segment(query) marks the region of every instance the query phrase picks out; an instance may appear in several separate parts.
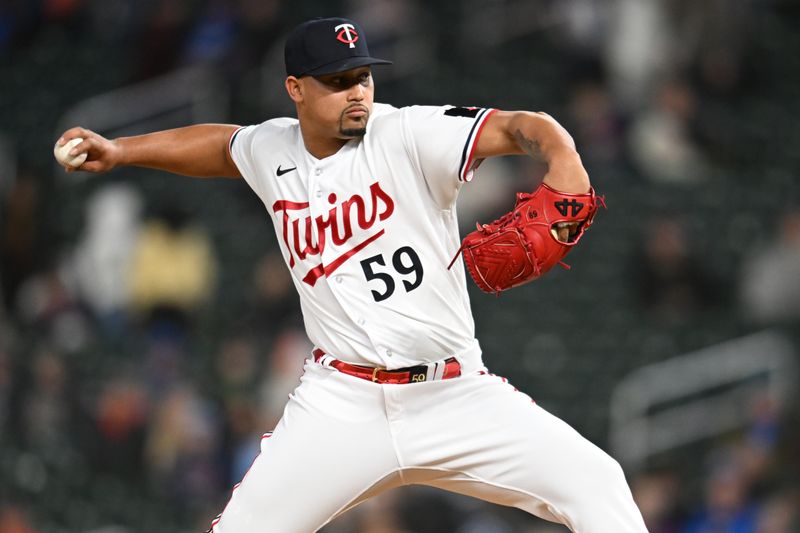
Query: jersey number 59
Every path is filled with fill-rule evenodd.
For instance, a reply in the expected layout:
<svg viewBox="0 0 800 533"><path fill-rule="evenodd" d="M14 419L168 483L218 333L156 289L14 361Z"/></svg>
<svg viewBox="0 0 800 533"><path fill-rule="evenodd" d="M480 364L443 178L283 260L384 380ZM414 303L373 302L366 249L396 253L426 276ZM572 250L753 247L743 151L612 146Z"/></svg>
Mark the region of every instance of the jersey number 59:
<svg viewBox="0 0 800 533"><path fill-rule="evenodd" d="M409 281L403 278L402 283L407 293L414 290L421 284L423 277L423 268L419 256L411 247L405 246L395 251L391 261L395 271L403 276L414 275L413 281ZM374 300L378 302L385 300L394 293L396 285L394 278L388 272L373 271L373 264L376 263L381 266L386 266L382 253L365 259L360 262L367 281L380 280L385 286L385 291L371 290Z"/></svg>

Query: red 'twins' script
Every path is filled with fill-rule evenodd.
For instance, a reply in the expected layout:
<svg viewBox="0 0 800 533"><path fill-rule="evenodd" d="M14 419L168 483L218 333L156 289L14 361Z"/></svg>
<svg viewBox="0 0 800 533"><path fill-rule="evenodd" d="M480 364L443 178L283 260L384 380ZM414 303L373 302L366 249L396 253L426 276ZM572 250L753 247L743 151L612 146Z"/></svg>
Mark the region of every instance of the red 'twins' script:
<svg viewBox="0 0 800 533"><path fill-rule="evenodd" d="M370 195L368 199L356 194L336 206L337 196L332 192L328 197L329 203L333 205L328 213L314 217L290 219L289 212L309 208L309 202L296 202L288 200L277 200L272 207L275 214L282 213L283 239L290 256L290 267L294 267L297 260L304 261L308 255L322 255L328 237L336 246L343 245L353 237L353 222L357 223L362 230L369 230L377 221L387 220L394 212L394 201L375 181L369 188ZM356 253L384 234L385 229L381 229L353 247L326 265L317 264L302 280L313 287L319 277L329 275ZM355 220L353 220L353 208L355 208Z"/></svg>

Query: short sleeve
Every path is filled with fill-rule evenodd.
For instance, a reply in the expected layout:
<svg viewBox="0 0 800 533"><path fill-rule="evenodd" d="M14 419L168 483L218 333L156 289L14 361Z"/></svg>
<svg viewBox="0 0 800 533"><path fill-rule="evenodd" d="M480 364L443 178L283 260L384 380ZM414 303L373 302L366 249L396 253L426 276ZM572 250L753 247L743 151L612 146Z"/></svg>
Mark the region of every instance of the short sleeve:
<svg viewBox="0 0 800 533"><path fill-rule="evenodd" d="M408 129L421 171L429 187L438 201L448 207L453 203L461 183L471 181L475 167L474 150L487 119L496 110L486 108L442 106L415 106L406 108Z"/></svg>
<svg viewBox="0 0 800 533"><path fill-rule="evenodd" d="M262 196L261 184L257 178L257 174L255 170L256 164L253 156L254 152L253 148L255 135L257 131L257 126L245 126L239 128L233 132L228 143L228 147L232 160L239 170L243 177L254 191L260 196Z"/></svg>

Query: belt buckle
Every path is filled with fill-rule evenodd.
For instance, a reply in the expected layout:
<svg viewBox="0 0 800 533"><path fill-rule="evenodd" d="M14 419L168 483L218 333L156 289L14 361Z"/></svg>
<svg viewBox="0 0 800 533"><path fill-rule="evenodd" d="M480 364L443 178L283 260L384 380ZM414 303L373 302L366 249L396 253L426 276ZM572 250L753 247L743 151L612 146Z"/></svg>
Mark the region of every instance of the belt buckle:
<svg viewBox="0 0 800 533"><path fill-rule="evenodd" d="M378 372L382 370L385 370L385 368L381 367L375 367L373 368L372 377L372 382L378 382L377 375Z"/></svg>

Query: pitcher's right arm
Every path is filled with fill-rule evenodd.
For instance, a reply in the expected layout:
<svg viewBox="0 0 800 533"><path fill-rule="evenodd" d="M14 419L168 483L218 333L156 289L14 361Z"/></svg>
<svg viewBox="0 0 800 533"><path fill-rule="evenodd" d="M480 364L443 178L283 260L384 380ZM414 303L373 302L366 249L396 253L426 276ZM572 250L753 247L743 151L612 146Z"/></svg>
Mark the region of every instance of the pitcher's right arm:
<svg viewBox="0 0 800 533"><path fill-rule="evenodd" d="M231 158L228 147L231 136L239 127L235 125L219 124L202 124L129 137L123 137L110 140L90 130L80 127L70 128L60 137L57 144L62 145L72 139L79 137L84 139L70 151L71 156L86 152L88 159L79 167L65 167L68 172L78 170L98 173L109 171L119 166L134 166L158 169L177 174L199 178L214 177L240 178L241 174Z"/></svg>

